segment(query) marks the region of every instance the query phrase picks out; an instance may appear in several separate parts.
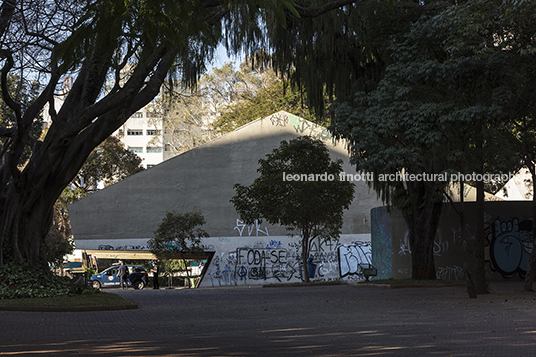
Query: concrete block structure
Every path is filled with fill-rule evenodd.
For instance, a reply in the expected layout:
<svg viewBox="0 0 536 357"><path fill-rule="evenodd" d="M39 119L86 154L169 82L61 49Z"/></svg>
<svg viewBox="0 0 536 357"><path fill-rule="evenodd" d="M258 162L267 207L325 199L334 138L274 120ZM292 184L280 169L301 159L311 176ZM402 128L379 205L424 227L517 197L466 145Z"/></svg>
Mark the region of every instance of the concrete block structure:
<svg viewBox="0 0 536 357"><path fill-rule="evenodd" d="M325 141L333 159L343 159L345 173L360 179L350 164L345 142L336 142L325 128L285 112L279 112L267 117L256 120L216 140L179 155L73 203L69 209L76 247L94 256L120 259L126 256L143 259L149 256L146 244L168 211L187 212L200 209L208 223L203 228L212 236L202 241L211 257L205 269L201 286L245 285L301 281L299 237L288 237L285 227L269 225L262 221L250 226L241 222L230 200L235 193L232 185L237 183L248 185L257 177L258 161L278 146L282 140L290 140L302 135L308 135ZM331 242L311 241L311 250L316 268L315 280L362 279L360 264L370 263L371 208L382 205L364 181L355 181L355 198L349 210L345 212L341 239Z"/></svg>
<svg viewBox="0 0 536 357"><path fill-rule="evenodd" d="M487 278L491 280L516 279L523 278L526 272L530 255L533 248L532 233L532 201L486 201L484 205L485 258ZM386 279L390 278L403 279L411 277L411 250L409 244L407 226L400 212L396 210L388 211L386 207L377 207L372 210L372 244L373 248L372 263L378 270L378 277ZM454 280L464 279L463 261L462 232L459 213L462 207L460 202L444 204L434 244L434 257L437 279ZM463 209L465 213L466 225L463 229L467 239L474 238L476 230L476 202L465 202Z"/></svg>

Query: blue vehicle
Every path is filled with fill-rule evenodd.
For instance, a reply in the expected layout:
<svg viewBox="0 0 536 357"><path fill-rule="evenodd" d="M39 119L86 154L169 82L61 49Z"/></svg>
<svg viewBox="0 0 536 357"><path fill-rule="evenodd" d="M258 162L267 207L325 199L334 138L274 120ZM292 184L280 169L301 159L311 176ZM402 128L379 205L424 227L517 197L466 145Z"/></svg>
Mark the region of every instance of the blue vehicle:
<svg viewBox="0 0 536 357"><path fill-rule="evenodd" d="M98 289L109 287L120 287L120 280L118 276L118 272L119 266L112 266L97 274L91 276L90 280L93 288ZM142 267L138 266L131 265L127 265L129 272L127 280L128 285L140 290L147 286L148 282L148 275L146 271Z"/></svg>

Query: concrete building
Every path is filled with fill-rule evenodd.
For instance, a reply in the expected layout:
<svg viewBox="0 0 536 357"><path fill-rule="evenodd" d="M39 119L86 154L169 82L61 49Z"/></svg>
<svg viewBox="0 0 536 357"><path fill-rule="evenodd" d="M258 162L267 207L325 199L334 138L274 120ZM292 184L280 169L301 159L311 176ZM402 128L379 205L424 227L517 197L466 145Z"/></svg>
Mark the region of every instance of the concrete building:
<svg viewBox="0 0 536 357"><path fill-rule="evenodd" d="M238 183L250 185L257 176L258 160L280 145L281 140L290 140L300 135L310 135L326 142L333 159L343 158L345 173L357 176L351 165L344 142L335 142L326 129L285 112L278 112L268 117L254 121L216 140L172 158L146 171L137 174L73 203L69 208L71 221L77 249L81 249L94 256L105 258L149 258L146 244L168 211L189 212L195 209L202 212L208 222L203 228L212 236L203 242L211 257L204 271L203 286L292 282L301 281L301 267L299 242L297 237L289 237L284 227L268 225L263 221L249 227L242 223L229 200L235 193L232 185ZM344 217L343 235L335 242L311 242L311 250L316 268L315 280L361 279L359 264L370 263L371 209L382 204L364 181L357 181L354 201Z"/></svg>
<svg viewBox="0 0 536 357"><path fill-rule="evenodd" d="M488 280L519 279L526 274L529 258L533 249L532 230L532 216L531 201L512 201L494 200L485 202L484 207L485 260L486 276ZM384 207L378 207L372 210L373 230L372 241L373 251L372 264L378 269L378 277L385 279L391 278L400 279L406 279L411 277L411 250L409 244L407 226L400 212L395 210L390 212ZM459 213L462 209L462 202L444 204L434 244L434 257L437 279L456 280L464 279L463 244L462 230ZM464 202L464 208L466 225L463 229L465 236L469 239L473 240L476 234L476 202Z"/></svg>
<svg viewBox="0 0 536 357"><path fill-rule="evenodd" d="M532 201L533 196L532 191L532 177L529 170L526 168L522 168L510 179L500 191L496 193L496 196L504 200L511 201Z"/></svg>
<svg viewBox="0 0 536 357"><path fill-rule="evenodd" d="M145 168L150 168L160 163L170 157L170 153L166 149L164 144L162 135L163 127L163 120L159 113L150 110L150 107L145 107L133 114L113 135L119 138L127 150L137 154L142 160L142 166Z"/></svg>

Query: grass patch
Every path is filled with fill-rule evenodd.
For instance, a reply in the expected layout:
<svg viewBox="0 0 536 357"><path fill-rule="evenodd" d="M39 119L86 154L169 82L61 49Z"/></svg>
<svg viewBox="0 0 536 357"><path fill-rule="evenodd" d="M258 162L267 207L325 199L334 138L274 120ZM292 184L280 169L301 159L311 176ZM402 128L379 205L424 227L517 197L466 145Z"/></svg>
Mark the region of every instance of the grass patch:
<svg viewBox="0 0 536 357"><path fill-rule="evenodd" d="M463 280L439 280L441 279L433 280L425 280L403 279L380 279L376 280L371 280L367 283L379 284L398 285L434 285L455 284L462 284L466 282Z"/></svg>
<svg viewBox="0 0 536 357"><path fill-rule="evenodd" d="M58 308L68 308L95 307L113 307L118 306L133 305L132 303L118 295L102 292L98 292L93 294L87 294L67 296L60 296L37 298L4 299L0 299L0 306L9 307L35 307Z"/></svg>

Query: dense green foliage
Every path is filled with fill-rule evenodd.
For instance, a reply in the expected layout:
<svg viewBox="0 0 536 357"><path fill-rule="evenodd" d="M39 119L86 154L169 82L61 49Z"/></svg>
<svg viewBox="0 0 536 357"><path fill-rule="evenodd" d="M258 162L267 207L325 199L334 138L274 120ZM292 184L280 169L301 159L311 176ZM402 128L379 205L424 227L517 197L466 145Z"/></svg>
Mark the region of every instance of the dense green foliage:
<svg viewBox="0 0 536 357"><path fill-rule="evenodd" d="M276 80L267 87L263 88L256 92L243 96L242 100L238 102L234 105L223 111L221 115L212 125L218 132L224 133L232 131L256 119L265 117L279 111L283 110L300 117L309 120L318 124L326 124L327 118L318 119L312 115L305 100L307 95L300 93L296 88L292 88L287 80Z"/></svg>
<svg viewBox="0 0 536 357"><path fill-rule="evenodd" d="M159 258L167 258L163 267L166 271L169 277L175 269L188 266L187 259L204 254L204 247L201 242L202 238L209 237L208 233L200 227L207 222L200 211L195 211L183 213L173 212L167 212L158 228L154 233L154 237L148 240L147 244L153 253ZM185 269L188 280L190 277L189 269ZM177 258L182 259L182 264L178 264Z"/></svg>
<svg viewBox="0 0 536 357"><path fill-rule="evenodd" d="M85 162L78 174L73 183L87 192L96 190L98 183L107 186L118 182L128 177L145 169L141 164L142 160L138 155L126 149L121 141L113 135L106 139L94 149Z"/></svg>
<svg viewBox="0 0 536 357"><path fill-rule="evenodd" d="M308 279L305 262L309 255L309 240L317 238L328 240L338 238L341 232L344 210L349 208L354 196L354 183L347 181L341 181L339 175L343 172L342 160L332 161L328 149L322 141L305 136L288 141L282 141L280 145L264 158L259 160L259 177L249 186L237 184L234 186L236 193L231 200L241 220L248 224L252 224L257 220L265 220L271 224L279 224L286 227L290 232L301 236L304 276ZM310 180L288 180L295 175L303 175Z"/></svg>
<svg viewBox="0 0 536 357"><path fill-rule="evenodd" d="M11 299L41 297L63 296L95 293L96 290L91 288L86 283L75 284L76 279L54 275L51 271L28 266L22 266L16 265L14 266L5 266L0 269L0 299Z"/></svg>
<svg viewBox="0 0 536 357"><path fill-rule="evenodd" d="M515 139L508 124L519 115L524 116L534 97L534 59L523 55L525 30L519 31L524 26L512 16L523 5L496 1L476 1L466 1L422 17L386 47L391 61L376 89L357 92L353 101L337 105L331 129L336 136L348 139L351 145L352 161L359 171L374 172L374 181L370 183L386 202L402 210L408 227L413 266L412 272L415 278L434 278L433 243L441 209L446 180L434 180L432 175L445 173L498 172L517 169L521 163L515 153ZM381 174L429 174L432 179L409 182L398 180L381 180Z"/></svg>
<svg viewBox="0 0 536 357"><path fill-rule="evenodd" d="M201 212L197 211L182 213L174 212L167 212L158 228L154 233L154 237L150 239L147 243L152 252L158 257L168 258L175 257L173 258L181 257L185 254L200 254L204 251L201 242L201 238L208 237L208 233L203 230L200 226L204 225L206 222Z"/></svg>
<svg viewBox="0 0 536 357"><path fill-rule="evenodd" d="M0 152L0 267L7 263L45 266L44 240L52 222L53 206L66 186L70 184L94 149L120 127L134 113L153 101L164 82L175 84L182 79L182 85L190 86L197 80L219 44L225 43L230 51L236 53L242 48L248 53L256 53L267 41L263 27L268 20L285 25L287 16L298 17L317 2L301 3L298 8L295 1L177 1L163 0L121 1L37 0L30 3L25 0L13 0L0 3L0 56L2 68L1 87L3 101L12 112L10 123L2 122L0 128L2 146ZM26 106L18 91L10 91L7 77L20 72L19 82L30 75L39 80L38 96ZM41 141L33 131L46 104L50 104L49 111L52 122L46 135ZM74 79L60 109L54 103L55 92L67 76ZM347 3L337 1L315 10L315 16ZM13 88L21 88L20 83L13 84Z"/></svg>
<svg viewBox="0 0 536 357"><path fill-rule="evenodd" d="M437 2L442 6L455 1L428 1L408 0L406 1L356 1L348 5L329 12L319 17L293 18L286 28L277 27L274 22L267 22L267 31L273 55L270 59L278 71L287 75L294 86L305 91L308 107L314 111L316 116L322 116L326 105L325 94L331 99L342 100L349 100L356 91L369 91L375 89L382 77L386 66L391 61L388 46L409 30L410 25L424 14L434 13Z"/></svg>

